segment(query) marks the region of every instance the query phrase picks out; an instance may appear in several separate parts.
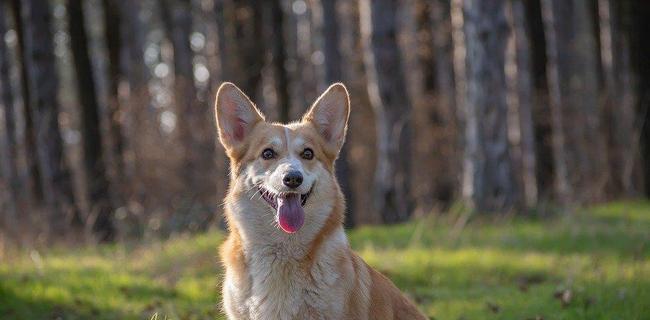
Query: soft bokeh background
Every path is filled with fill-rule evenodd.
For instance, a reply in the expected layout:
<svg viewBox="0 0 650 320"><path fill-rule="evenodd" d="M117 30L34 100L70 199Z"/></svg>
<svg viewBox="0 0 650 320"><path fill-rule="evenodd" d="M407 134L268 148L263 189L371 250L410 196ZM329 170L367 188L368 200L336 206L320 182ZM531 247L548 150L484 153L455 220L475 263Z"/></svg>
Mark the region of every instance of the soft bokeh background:
<svg viewBox="0 0 650 320"><path fill-rule="evenodd" d="M1 0L0 15L0 318L33 319L220 318L216 246L224 237L221 202L228 185L228 162L216 138L213 109L215 90L222 81L232 81L242 88L272 121L295 121L328 85L339 80L347 85L353 102L348 137L336 169L348 203L346 222L353 246L436 319L561 319L566 318L643 319L650 299L650 203L650 116L650 46L644 36L650 33L650 3L639 0L362 0L358 1L330 0Z"/></svg>

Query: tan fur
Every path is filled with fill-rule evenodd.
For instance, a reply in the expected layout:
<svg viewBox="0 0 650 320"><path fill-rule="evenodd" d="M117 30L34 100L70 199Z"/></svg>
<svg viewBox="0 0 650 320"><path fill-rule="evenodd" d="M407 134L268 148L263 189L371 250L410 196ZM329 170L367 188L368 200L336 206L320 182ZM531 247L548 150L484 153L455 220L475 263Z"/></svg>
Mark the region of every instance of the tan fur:
<svg viewBox="0 0 650 320"><path fill-rule="evenodd" d="M231 162L231 183L225 202L225 212L230 232L220 251L226 271L223 289L224 307L229 319L427 319L388 279L370 267L350 249L342 227L346 203L334 176L334 163L344 139L349 111L347 91L342 84L333 85L314 105L301 122L285 125L265 122L263 116L233 84L223 84L217 93L216 112L220 139L224 145ZM298 162L307 175L305 180L313 179L312 192L304 206L305 224L296 234L286 234L273 224L273 210L251 190L252 183L273 184L268 176L282 168L283 163ZM301 143L314 150L314 160L296 159L295 154L301 147L291 143ZM271 145L278 150L278 160L260 160L259 154Z"/></svg>

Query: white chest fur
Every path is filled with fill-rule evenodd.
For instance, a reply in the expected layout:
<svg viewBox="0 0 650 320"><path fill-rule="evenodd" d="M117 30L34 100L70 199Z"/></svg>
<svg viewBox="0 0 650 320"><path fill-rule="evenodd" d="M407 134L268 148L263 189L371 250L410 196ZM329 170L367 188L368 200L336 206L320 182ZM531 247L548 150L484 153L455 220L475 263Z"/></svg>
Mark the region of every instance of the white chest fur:
<svg viewBox="0 0 650 320"><path fill-rule="evenodd" d="M347 248L347 241L342 229L334 232L324 243L310 269L306 270L301 258L305 254L300 248L284 244L278 244L252 247L247 253L248 279L242 283L234 283L232 277L227 276L224 293L226 306L226 310L238 310L234 312L229 311L230 315L236 314L244 319L342 319L344 302L347 297L349 282L349 266L341 263L341 252Z"/></svg>

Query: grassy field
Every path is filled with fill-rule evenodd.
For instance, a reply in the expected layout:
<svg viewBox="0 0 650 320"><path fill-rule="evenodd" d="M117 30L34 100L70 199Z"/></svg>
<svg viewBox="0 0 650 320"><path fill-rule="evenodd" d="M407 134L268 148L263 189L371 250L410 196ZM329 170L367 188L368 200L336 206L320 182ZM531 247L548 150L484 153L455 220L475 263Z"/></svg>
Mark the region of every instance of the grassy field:
<svg viewBox="0 0 650 320"><path fill-rule="evenodd" d="M611 203L610 204L550 219L520 218L502 218L498 220L450 214L442 218L428 217L409 224L387 227L365 227L349 233L352 244L370 264L386 274L415 300L432 319L650 319L650 202ZM207 235L179 237L160 243L151 243L131 248L121 245L71 250L53 249L46 252L24 252L0 264L0 319L224 319L218 308L220 273L215 249L223 237L221 233L213 232Z"/></svg>

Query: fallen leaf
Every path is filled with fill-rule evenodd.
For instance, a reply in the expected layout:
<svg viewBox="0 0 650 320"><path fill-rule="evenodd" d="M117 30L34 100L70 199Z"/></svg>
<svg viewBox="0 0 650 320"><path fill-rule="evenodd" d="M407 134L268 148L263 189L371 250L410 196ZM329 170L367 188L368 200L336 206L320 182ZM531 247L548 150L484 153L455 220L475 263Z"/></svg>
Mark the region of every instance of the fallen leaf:
<svg viewBox="0 0 650 320"><path fill-rule="evenodd" d="M530 286L537 284L544 283L542 282L546 281L546 276L543 274L530 274L526 275L518 276L517 280L518 288L523 292L527 292Z"/></svg>
<svg viewBox="0 0 650 320"><path fill-rule="evenodd" d="M584 301L584 308L585 310L589 308L590 306L594 304L595 300L593 297L587 297Z"/></svg>
<svg viewBox="0 0 650 320"><path fill-rule="evenodd" d="M493 313L499 313L500 309L500 306L494 303L488 302L486 304L489 310Z"/></svg>
<svg viewBox="0 0 650 320"><path fill-rule="evenodd" d="M559 300L560 300L561 303L563 308L568 306L571 302L573 298L572 290L568 289L563 289L565 290L559 290L554 293L554 297Z"/></svg>

